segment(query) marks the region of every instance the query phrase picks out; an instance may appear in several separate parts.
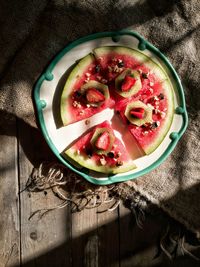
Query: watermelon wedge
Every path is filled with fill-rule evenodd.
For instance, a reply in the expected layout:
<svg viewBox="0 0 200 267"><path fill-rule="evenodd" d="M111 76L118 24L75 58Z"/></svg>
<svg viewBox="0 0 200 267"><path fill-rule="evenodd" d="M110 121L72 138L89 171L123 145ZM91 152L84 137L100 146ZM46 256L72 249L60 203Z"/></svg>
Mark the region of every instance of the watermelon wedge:
<svg viewBox="0 0 200 267"><path fill-rule="evenodd" d="M66 156L73 160L82 166L97 172L113 174L119 173L126 172L135 168L136 167L121 141L115 136L112 128L107 120L91 129L74 142L73 145L64 152Z"/></svg>
<svg viewBox="0 0 200 267"><path fill-rule="evenodd" d="M97 65L94 57L92 54L88 54L78 62L69 75L66 81L61 97L60 112L63 125L67 125L90 117L95 114L98 113L106 108L113 106L115 102L110 97L108 86L106 85L104 80L97 71L96 68Z"/></svg>

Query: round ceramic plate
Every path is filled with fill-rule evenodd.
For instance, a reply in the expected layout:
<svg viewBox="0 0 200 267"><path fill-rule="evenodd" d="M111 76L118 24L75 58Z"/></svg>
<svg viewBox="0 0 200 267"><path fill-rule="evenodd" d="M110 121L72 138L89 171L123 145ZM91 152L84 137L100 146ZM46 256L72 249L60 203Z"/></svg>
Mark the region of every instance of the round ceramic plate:
<svg viewBox="0 0 200 267"><path fill-rule="evenodd" d="M90 35L77 40L66 47L55 57L38 81L34 90L34 96L40 125L45 138L50 148L62 163L89 181L98 185L109 184L128 180L136 178L146 174L158 166L167 158L174 148L187 127L188 118L185 106L184 92L179 78L173 67L162 53L138 34L132 31L125 30L118 32L106 32ZM170 129L163 141L155 151L149 155L143 155L137 144L134 144L128 133L121 133L120 124L117 118L115 118L113 110L107 109L98 114L90 118L90 124L86 125L85 120L63 127L60 120L60 98L68 73L69 68L78 60L88 54L95 48L102 46L121 46L133 48L141 52L150 57L162 67L167 74L172 84L174 91L175 112L172 124ZM63 152L70 143L71 143L89 128L102 122L106 119L112 121L115 133L119 138L127 134L127 138L122 138L126 147L134 148L133 159L138 168L129 172L113 175L109 175L96 173L80 166L71 164L64 156Z"/></svg>

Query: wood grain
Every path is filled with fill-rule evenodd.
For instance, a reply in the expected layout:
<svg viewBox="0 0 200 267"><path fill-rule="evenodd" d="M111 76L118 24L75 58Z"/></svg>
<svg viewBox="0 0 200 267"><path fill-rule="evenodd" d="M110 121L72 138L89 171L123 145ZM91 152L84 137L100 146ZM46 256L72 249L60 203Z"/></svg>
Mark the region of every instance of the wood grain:
<svg viewBox="0 0 200 267"><path fill-rule="evenodd" d="M17 149L16 126L16 122L17 121L13 120L8 129L3 129L0 127L0 185L0 214L1 212L0 221L0 267L6 267L20 264L20 236L19 213L18 183L17 160Z"/></svg>
<svg viewBox="0 0 200 267"><path fill-rule="evenodd" d="M72 245L73 256L72 261L73 259L73 266L82 267L80 266L88 267L99 266L98 263L99 256L98 255L98 242L97 219L97 212L96 208L92 209L86 209L80 212L72 214L72 233L73 247Z"/></svg>
<svg viewBox="0 0 200 267"><path fill-rule="evenodd" d="M45 194L41 192L32 193L25 191L21 195L21 244L22 266L52 266L56 267L65 266L71 266L71 215L70 208L68 207L50 212L41 218L36 215L29 221L29 217L33 212L39 209L43 209L55 206L58 202L58 200L52 193ZM41 156L40 151L44 149L42 148L35 149L38 147L38 143L42 145L42 141L38 140L40 136L30 127L19 121L18 127L19 129L19 138L20 142L19 151L20 188L22 190L25 188L28 178L32 171L33 166L31 162L35 163L41 160ZM25 151L32 152L30 157Z"/></svg>
<svg viewBox="0 0 200 267"><path fill-rule="evenodd" d="M99 248L99 266L112 267L110 266L115 267L119 266L119 259L120 261L119 254L119 219L118 208L112 211L108 211L101 213L102 208L101 210L99 207L98 212L99 210L98 217L98 226Z"/></svg>

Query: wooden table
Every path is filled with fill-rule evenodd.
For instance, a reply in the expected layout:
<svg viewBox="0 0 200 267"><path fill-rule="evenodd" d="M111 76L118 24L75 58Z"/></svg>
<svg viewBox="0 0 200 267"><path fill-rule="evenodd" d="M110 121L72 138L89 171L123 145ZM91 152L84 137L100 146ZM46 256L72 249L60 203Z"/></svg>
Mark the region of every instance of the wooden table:
<svg viewBox="0 0 200 267"><path fill-rule="evenodd" d="M39 131L29 126L20 120L14 119L6 125L0 127L0 213L0 267L14 266L35 267L44 266L69 267L84 266L88 267L135 266L200 266L199 263L192 261L186 257L182 257L172 262L168 260L164 254L159 252L158 245L166 223L159 217L147 217L142 229L137 226L134 218L130 211L121 205L115 210L111 212L98 213L99 209L97 208L75 213L71 213L70 207L68 207L50 212L40 220L36 216L29 220L30 214L39 208L43 208L51 206L56 199L48 194L46 195L42 192L34 193L30 193L26 191L21 192L25 187L28 178L32 170L33 166L37 166L43 159L53 159L54 157L44 141Z"/></svg>

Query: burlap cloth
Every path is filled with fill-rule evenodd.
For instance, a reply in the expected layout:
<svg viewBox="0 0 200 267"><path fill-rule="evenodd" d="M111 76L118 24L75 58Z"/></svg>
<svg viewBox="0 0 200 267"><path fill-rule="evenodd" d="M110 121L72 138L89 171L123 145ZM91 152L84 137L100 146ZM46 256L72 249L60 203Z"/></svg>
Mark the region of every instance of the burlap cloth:
<svg viewBox="0 0 200 267"><path fill-rule="evenodd" d="M55 0L51 1L41 0L24 0L19 1L13 0L0 0L0 88L1 92L0 99L0 107L2 120L6 113L15 114L18 118L23 119L26 123L36 127L35 113L33 108L32 93L33 87L36 81L53 56L71 41L79 37L96 32L122 29L128 27L138 32L165 53L173 64L181 78L184 86L189 117L189 126L185 134L170 157L160 167L148 174L136 180L118 185L129 192L129 197L133 195L134 190L138 192L149 201L159 206L174 218L183 224L192 231L200 235L200 144L200 90L199 86L200 64L200 34L199 30L200 20L200 0L194 0L189 1L157 0L135 1L131 0L84 0Z"/></svg>

